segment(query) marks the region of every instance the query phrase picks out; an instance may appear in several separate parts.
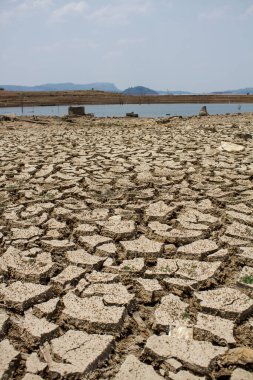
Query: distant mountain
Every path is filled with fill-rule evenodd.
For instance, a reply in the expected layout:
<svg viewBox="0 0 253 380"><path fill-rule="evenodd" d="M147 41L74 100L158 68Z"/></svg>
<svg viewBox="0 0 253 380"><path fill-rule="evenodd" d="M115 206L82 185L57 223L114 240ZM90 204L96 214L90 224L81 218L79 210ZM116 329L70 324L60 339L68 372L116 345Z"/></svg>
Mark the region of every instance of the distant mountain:
<svg viewBox="0 0 253 380"><path fill-rule="evenodd" d="M246 88L235 90L230 90L215 92L210 93L212 94L233 94L242 95L253 94L253 89L252 87L250 88Z"/></svg>
<svg viewBox="0 0 253 380"><path fill-rule="evenodd" d="M142 86L130 87L123 91L119 90L113 83L102 82L98 82L87 84L76 84L66 82L68 83L51 83L39 85L32 86L14 85L0 85L0 90L4 89L8 91L69 91L88 90L92 90L108 92L121 93L125 95L135 95L139 96L144 95L190 95L197 94L187 91L156 91L152 89ZM218 95L225 94L235 94L240 95L253 94L253 87L252 87L233 90L218 91L209 93L202 93L207 95L210 94L214 94Z"/></svg>
<svg viewBox="0 0 253 380"><path fill-rule="evenodd" d="M0 85L0 88L4 88L5 90L12 91L70 91L87 90L91 90L93 89L98 91L113 92L122 92L112 83L103 83L97 82L99 83L81 84L66 83L46 84L34 86L24 86L4 85Z"/></svg>
<svg viewBox="0 0 253 380"><path fill-rule="evenodd" d="M158 95L158 92L155 91L146 87L140 86L135 86L137 87L132 87L128 88L121 93L124 95L134 95L138 96L145 95Z"/></svg>
<svg viewBox="0 0 253 380"><path fill-rule="evenodd" d="M190 95L194 94L192 92L184 91L158 91L158 94L161 95Z"/></svg>

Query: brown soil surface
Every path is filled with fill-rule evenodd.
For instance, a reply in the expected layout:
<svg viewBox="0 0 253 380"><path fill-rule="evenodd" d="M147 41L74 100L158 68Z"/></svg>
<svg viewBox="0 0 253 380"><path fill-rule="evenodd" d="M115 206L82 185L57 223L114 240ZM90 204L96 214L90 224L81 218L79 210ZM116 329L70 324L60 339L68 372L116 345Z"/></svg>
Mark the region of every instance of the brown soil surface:
<svg viewBox="0 0 253 380"><path fill-rule="evenodd" d="M160 380L205 380L252 379L253 373L253 114L204 117L147 119L69 117L2 117L0 124L0 379L13 379Z"/></svg>
<svg viewBox="0 0 253 380"><path fill-rule="evenodd" d="M228 103L253 103L253 95L169 95L147 96L128 96L119 94L96 91L72 91L50 92L22 92L0 91L0 107L29 106L64 105L91 104L136 104L177 103Z"/></svg>

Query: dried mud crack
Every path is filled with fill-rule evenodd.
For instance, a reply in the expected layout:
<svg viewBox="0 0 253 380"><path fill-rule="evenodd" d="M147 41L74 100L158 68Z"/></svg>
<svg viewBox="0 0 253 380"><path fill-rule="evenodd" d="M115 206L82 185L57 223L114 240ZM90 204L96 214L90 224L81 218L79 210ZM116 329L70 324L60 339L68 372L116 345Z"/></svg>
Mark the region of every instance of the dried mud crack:
<svg viewBox="0 0 253 380"><path fill-rule="evenodd" d="M253 114L159 119L101 119L81 117L72 119L52 117L30 118L5 118L0 124L0 379L37 379L186 380L247 380L253 379L253 140L245 136L253 136Z"/></svg>

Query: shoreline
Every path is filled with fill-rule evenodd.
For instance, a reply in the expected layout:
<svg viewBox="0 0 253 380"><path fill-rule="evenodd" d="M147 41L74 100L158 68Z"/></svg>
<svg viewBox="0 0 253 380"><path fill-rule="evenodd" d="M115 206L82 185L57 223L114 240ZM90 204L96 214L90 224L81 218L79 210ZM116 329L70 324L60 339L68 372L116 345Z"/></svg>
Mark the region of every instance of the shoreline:
<svg viewBox="0 0 253 380"><path fill-rule="evenodd" d="M136 123L140 124L150 121L161 125L164 124L166 125L171 122L178 122L182 121L186 122L194 120L201 120L211 122L218 119L227 121L228 119L232 122L234 119L248 117L253 117L253 112L237 112L239 113L221 114L210 114L206 116L199 116L198 114L192 115L175 115L154 117L150 116L140 116L136 118L133 118L125 116L97 116L89 114L83 115L30 115L0 114L0 125L13 121L36 124L46 123L44 124L50 123L50 121L66 121L67 123L70 121L77 124L89 122L97 124L101 121L110 123L119 121L120 122L125 121L131 123Z"/></svg>
<svg viewBox="0 0 253 380"><path fill-rule="evenodd" d="M114 93L110 93L98 91L75 91L41 92L24 92L0 91L0 108L35 106L60 106L77 105L81 104L86 105L111 105L116 104L120 105L133 104L191 104L195 103L204 104L221 104L240 103L249 104L253 103L253 95L160 95L152 96L148 95L144 96L131 96Z"/></svg>

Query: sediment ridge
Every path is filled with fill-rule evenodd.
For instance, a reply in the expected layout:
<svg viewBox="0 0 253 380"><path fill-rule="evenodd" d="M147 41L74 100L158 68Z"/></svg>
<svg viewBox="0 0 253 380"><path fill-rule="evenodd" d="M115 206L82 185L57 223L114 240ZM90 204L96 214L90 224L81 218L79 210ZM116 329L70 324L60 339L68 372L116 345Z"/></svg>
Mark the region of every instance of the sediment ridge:
<svg viewBox="0 0 253 380"><path fill-rule="evenodd" d="M113 104L152 104L187 103L207 103L253 103L253 95L167 95L133 96L125 95L117 93L111 93L99 91L71 91L49 92L22 92L0 91L0 107L38 106L48 106L84 104L92 105Z"/></svg>

